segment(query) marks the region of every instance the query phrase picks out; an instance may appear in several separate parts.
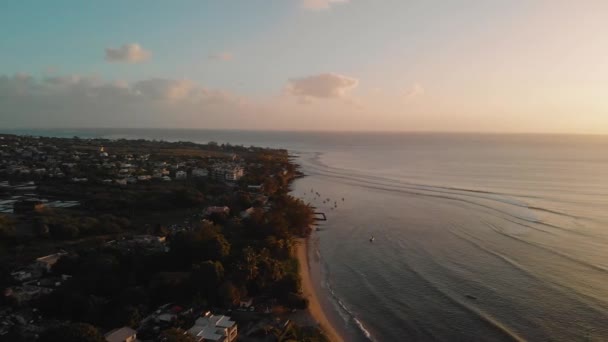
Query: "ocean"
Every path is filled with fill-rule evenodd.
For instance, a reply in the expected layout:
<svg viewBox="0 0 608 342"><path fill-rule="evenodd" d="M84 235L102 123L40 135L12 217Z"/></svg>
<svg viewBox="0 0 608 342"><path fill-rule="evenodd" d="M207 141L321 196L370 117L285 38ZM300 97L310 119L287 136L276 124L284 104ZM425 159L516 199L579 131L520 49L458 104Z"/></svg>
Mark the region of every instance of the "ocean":
<svg viewBox="0 0 608 342"><path fill-rule="evenodd" d="M226 143L286 148L293 154L307 176L294 183L293 194L312 204L328 218L311 237L313 273L324 306L337 329L350 341L502 341L506 340L571 341L608 340L608 136L454 134L414 133L251 132L242 131L102 129L94 130L13 131L40 135L179 140Z"/></svg>

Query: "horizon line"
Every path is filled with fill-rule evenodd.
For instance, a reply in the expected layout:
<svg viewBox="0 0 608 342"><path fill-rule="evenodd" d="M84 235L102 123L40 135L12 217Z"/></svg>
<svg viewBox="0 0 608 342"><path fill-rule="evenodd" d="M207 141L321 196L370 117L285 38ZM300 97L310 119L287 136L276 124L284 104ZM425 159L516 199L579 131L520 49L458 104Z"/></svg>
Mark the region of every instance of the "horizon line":
<svg viewBox="0 0 608 342"><path fill-rule="evenodd" d="M608 136L608 133L592 133L570 132L545 132L523 131L518 132L484 131L452 131L430 130L334 130L312 129L257 129L235 128L202 128L180 127L50 127L46 128L34 127L22 127L18 128L8 128L0 129L0 132L21 131L25 131L29 130L34 131L86 130L90 131L97 130L150 130L199 131L221 131L244 132L275 132L298 133L335 133L339 134L346 133L375 134L443 134L464 135L468 134L475 135L534 135L557 136Z"/></svg>

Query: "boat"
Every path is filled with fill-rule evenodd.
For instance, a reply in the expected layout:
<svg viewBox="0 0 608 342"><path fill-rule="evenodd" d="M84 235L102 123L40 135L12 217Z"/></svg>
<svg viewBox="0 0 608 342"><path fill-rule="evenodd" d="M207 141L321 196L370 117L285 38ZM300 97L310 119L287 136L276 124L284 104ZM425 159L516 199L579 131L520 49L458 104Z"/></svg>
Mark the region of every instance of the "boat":
<svg viewBox="0 0 608 342"><path fill-rule="evenodd" d="M373 237L372 235L369 240L371 242L373 242L375 239L374 235Z"/></svg>
<svg viewBox="0 0 608 342"><path fill-rule="evenodd" d="M474 296L469 294L466 294L465 297L469 299L475 300L478 298Z"/></svg>

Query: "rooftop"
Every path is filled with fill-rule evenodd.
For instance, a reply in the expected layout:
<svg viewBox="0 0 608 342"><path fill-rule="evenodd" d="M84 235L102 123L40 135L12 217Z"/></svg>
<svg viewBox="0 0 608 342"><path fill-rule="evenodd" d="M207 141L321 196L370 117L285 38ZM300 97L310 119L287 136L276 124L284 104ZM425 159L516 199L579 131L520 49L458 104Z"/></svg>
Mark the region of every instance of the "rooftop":
<svg viewBox="0 0 608 342"><path fill-rule="evenodd" d="M215 327L194 325L191 329L187 331L193 336L199 337L205 339L203 340L217 341L221 341L224 337L223 335L217 334L217 331Z"/></svg>
<svg viewBox="0 0 608 342"><path fill-rule="evenodd" d="M124 342L130 337L136 334L136 331L129 327L123 327L121 328L115 329L109 332L104 336L107 342Z"/></svg>

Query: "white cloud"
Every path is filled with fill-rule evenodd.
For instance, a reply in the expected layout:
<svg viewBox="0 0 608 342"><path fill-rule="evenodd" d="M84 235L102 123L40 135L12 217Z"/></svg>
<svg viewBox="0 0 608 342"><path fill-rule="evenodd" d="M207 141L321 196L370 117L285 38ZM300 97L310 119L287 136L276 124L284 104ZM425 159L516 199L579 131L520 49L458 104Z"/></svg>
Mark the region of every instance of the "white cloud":
<svg viewBox="0 0 608 342"><path fill-rule="evenodd" d="M9 76L0 75L0 127L7 129L19 127L29 128L126 127L216 128L251 129L326 129L330 127L344 129L360 129L374 127L379 124L379 113L384 113L385 102L399 100L395 96L379 101L365 97L357 98L350 92L360 83L355 78L337 74L329 73L290 80L283 95L248 97L217 89L208 88L192 80L153 78L130 82L103 79L95 76L69 75L51 75L47 77L37 78L24 74ZM348 121L354 111L369 112L369 116L360 115L361 120L354 122Z"/></svg>
<svg viewBox="0 0 608 342"><path fill-rule="evenodd" d="M0 76L0 127L89 127L104 126L125 127L125 125L140 126L180 126L187 127L193 124L206 124L208 119L226 126L230 123L241 122L234 117L251 110L253 104L232 93L208 88L189 80L176 80L155 78L129 83L122 81L106 81L95 77L75 76L55 76L42 79L37 79L25 74L19 74L14 76Z"/></svg>
<svg viewBox="0 0 608 342"><path fill-rule="evenodd" d="M146 50L137 43L130 44L126 44L118 48L105 48L105 57L106 61L114 62L140 63L150 59L151 53L147 50Z"/></svg>
<svg viewBox="0 0 608 342"><path fill-rule="evenodd" d="M197 90L197 85L191 81L185 80L172 80L155 78L155 79L144 80L137 82L133 85L132 89L137 95L144 96L150 99L157 100L161 100L178 101L191 99L195 94Z"/></svg>
<svg viewBox="0 0 608 342"><path fill-rule="evenodd" d="M424 87L421 85L417 83L416 83L411 86L405 90L403 91L403 95L404 99L408 100L424 95L425 91Z"/></svg>
<svg viewBox="0 0 608 342"><path fill-rule="evenodd" d="M286 88L287 93L294 96L306 99L315 98L321 98L325 99L336 98L340 98L346 96L352 89L356 88L359 82L357 79L350 77L333 73L326 73L317 75L300 78L290 79Z"/></svg>
<svg viewBox="0 0 608 342"><path fill-rule="evenodd" d="M324 10L329 9L332 5L340 3L346 3L350 1L351 0L301 0L301 4L303 8L310 10Z"/></svg>
<svg viewBox="0 0 608 342"><path fill-rule="evenodd" d="M208 56L208 58L212 60L225 61L229 61L233 59L234 57L232 53L228 52L221 52L219 53L215 53Z"/></svg>

